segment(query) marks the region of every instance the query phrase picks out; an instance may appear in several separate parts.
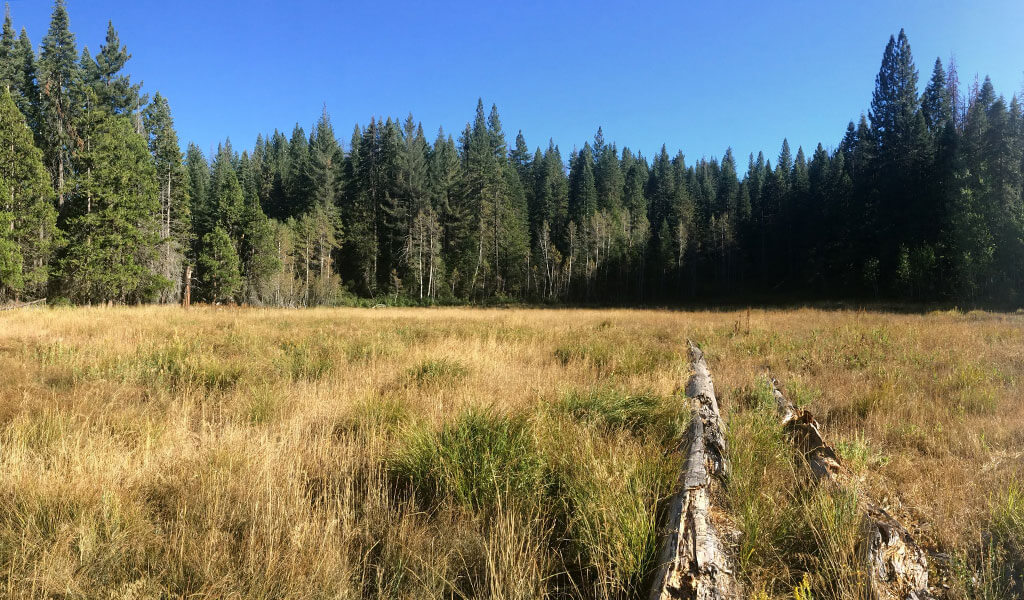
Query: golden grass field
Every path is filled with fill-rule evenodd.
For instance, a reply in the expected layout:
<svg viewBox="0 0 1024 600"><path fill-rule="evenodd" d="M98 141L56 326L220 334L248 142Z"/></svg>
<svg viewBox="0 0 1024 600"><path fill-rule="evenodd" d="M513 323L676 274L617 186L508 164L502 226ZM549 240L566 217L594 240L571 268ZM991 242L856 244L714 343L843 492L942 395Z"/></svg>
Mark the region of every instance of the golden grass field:
<svg viewBox="0 0 1024 600"><path fill-rule="evenodd" d="M797 485L797 465L765 408L763 376L769 368L793 400L813 411L860 482L860 489L904 521L930 553L940 594L954 598L1014 598L1024 540L1024 316L1004 314L943 312L924 315L802 309L728 312L513 309L325 309L297 310L143 307L18 310L0 313L0 592L18 598L641 598L655 558L659 509L674 491L688 409L681 390L688 373L685 339L694 339L706 352L729 429L734 476L717 501L729 522L741 581L752 598L855 598L857 574L848 561L856 533L847 502Z"/></svg>

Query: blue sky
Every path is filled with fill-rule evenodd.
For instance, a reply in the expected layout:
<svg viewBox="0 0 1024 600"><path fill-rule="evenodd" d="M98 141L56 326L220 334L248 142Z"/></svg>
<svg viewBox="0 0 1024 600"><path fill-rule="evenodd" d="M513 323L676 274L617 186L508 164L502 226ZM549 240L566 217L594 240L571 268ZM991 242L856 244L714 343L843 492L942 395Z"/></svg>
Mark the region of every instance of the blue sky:
<svg viewBox="0 0 1024 600"><path fill-rule="evenodd" d="M129 70L151 93L158 90L168 97L183 144L191 139L207 151L229 136L236 148L251 147L257 133L280 128L289 134L296 121L308 129L326 103L339 137L346 146L353 125L375 115L416 116L432 139L439 125L456 135L473 114L477 98L497 104L510 142L521 128L530 147L546 146L549 136L567 153L603 126L606 138L649 155L665 144L689 157L721 156L730 145L743 163L748 153L763 150L774 158L784 136L810 153L818 141L834 147L849 121L866 112L885 42L903 26L907 31L924 86L936 57L956 56L965 85L978 73L991 76L998 92L1008 96L1021 91L1024 80L1024 1L965 2L943 0L830 2L560 2L556 1L476 2L221 0L134 1L67 0L77 43L97 51L110 18L133 55ZM9 0L16 28L26 27L37 45L48 27L50 0Z"/></svg>

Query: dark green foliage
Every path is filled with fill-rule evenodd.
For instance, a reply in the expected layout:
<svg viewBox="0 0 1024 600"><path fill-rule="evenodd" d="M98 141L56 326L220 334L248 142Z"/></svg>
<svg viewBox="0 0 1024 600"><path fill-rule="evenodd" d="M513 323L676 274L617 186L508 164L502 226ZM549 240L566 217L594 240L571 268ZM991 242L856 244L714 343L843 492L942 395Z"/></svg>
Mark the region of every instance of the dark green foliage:
<svg viewBox="0 0 1024 600"><path fill-rule="evenodd" d="M498 302L673 303L703 301L886 300L1019 307L1024 300L1024 117L1018 97L1000 98L989 80L962 94L955 66L936 60L923 90L905 32L892 36L883 53L869 112L850 122L834 150L819 143L811 154L784 141L774 165L760 153L749 156L744 170L730 148L722 156L689 161L666 147L649 159L606 140L602 129L566 157L552 141L532 152L521 131L510 145L496 108L480 101L457 141L441 130L431 144L411 115L401 121L386 116L355 127L347 147L339 143L326 109L309 132L297 123L289 136L275 130L240 155L225 141L210 158L191 143L183 158L165 97L156 93L151 104L126 70L131 57L111 23L97 54L77 50L64 0L55 0L49 29L36 55L25 31L18 37L9 14L0 33L0 81L30 129L52 182L60 232L46 228L36 246L11 231L47 221L46 211L8 211L3 256L7 294L39 295L49 283L75 298L99 299L95 291L73 290L71 275L49 281L55 239L67 238L64 260L85 260L96 237L80 236L96 195L97 143L106 116L124 116L134 131L146 133L158 204L144 237L157 236L153 247L139 250L137 264L171 282L156 298L166 303L179 299L186 267L197 264L206 236L221 228L236 252L241 285L220 299L303 306L348 302L355 293L370 302ZM139 291L98 294L116 302L153 296ZM198 289L209 288L196 271Z"/></svg>
<svg viewBox="0 0 1024 600"><path fill-rule="evenodd" d="M159 241L158 224L159 201L154 166L144 138L136 132L126 117L93 111L84 122L83 136L90 141L88 147L77 159L80 171L75 181L75 195L67 210L66 232L68 244L58 260L56 272L60 291L73 301L90 303L103 302L149 302L170 283L153 270Z"/></svg>
<svg viewBox="0 0 1024 600"><path fill-rule="evenodd" d="M0 222L0 297L7 298L23 295L32 298L44 295L47 283L49 263L59 234L56 228L56 212L53 207L53 191L42 160L42 154L33 144L32 134L9 92L5 88L0 94Z"/></svg>
<svg viewBox="0 0 1024 600"><path fill-rule="evenodd" d="M147 98L140 93L142 83L132 84L129 76L122 72L131 56L122 45L112 22L108 22L108 26L105 41L95 59L95 77L90 82L96 90L98 103L115 114L132 115L146 103Z"/></svg>
<svg viewBox="0 0 1024 600"><path fill-rule="evenodd" d="M409 371L409 378L417 385L433 385L456 381L465 377L469 371L467 367L457 361L443 358L441 359L424 361Z"/></svg>
<svg viewBox="0 0 1024 600"><path fill-rule="evenodd" d="M239 257L228 232L222 226L218 225L201 239L201 249L198 259L198 277L200 282L199 291L204 298L211 302L225 302L234 300L242 285Z"/></svg>
<svg viewBox="0 0 1024 600"><path fill-rule="evenodd" d="M55 0L49 31L43 39L38 68L38 77L40 92L40 102L41 136L44 141L44 151L58 197L58 208L63 208L67 195L66 184L71 175L70 164L72 151L78 141L73 125L84 108L76 96L80 94L81 76L75 44L75 37L69 28L69 19L64 0Z"/></svg>
<svg viewBox="0 0 1024 600"><path fill-rule="evenodd" d="M161 244L158 273L173 283L163 300L172 301L177 300L181 289L183 265L193 259L188 256L193 240L188 178L168 102L161 94L157 93L144 113L144 125L149 138L149 147L153 158L159 192L160 210L159 214Z"/></svg>

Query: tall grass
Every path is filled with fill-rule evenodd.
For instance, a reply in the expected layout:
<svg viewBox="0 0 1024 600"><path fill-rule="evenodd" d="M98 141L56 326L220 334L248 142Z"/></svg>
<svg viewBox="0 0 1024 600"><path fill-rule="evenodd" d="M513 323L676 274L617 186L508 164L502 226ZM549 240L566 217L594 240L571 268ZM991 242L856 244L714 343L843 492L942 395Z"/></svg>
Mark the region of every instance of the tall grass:
<svg viewBox="0 0 1024 600"><path fill-rule="evenodd" d="M817 414L863 481L858 492L885 499L927 544L964 559L968 580L995 581L1019 543L1016 496L1005 491L1021 461L1019 385L1024 367L1024 318L1004 315L895 315L849 311L757 311L723 312L400 309L259 310L96 307L0 314L0 596L17 597L110 598L639 598L656 552L657 523L682 464L678 443L689 413L679 390L686 380L685 338L699 339L708 350L719 398L728 417L735 475L717 504L722 521L735 523L740 572L752 591L775 597L837 597L844 575L833 566L848 552L851 526L842 497L820 496L799 486L798 464L771 424L772 405L751 386L767 366ZM976 559L982 543L994 548L987 572Z"/></svg>

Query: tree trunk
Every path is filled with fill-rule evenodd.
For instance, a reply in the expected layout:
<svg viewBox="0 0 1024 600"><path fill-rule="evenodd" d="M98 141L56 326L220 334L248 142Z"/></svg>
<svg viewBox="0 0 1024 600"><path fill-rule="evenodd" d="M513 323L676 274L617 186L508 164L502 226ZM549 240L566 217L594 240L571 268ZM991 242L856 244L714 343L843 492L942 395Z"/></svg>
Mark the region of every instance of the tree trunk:
<svg viewBox="0 0 1024 600"><path fill-rule="evenodd" d="M686 463L679 480L680 490L671 501L659 563L649 598L653 600L687 599L692 600L722 600L740 597L738 586L734 580L725 547L715 526L711 508L711 492L716 480L725 480L728 475L728 464L725 455L724 425L721 419L710 373L702 353L692 342L688 342L692 358L692 375L685 391L691 399L692 418L687 437L689 444Z"/></svg>
<svg viewBox="0 0 1024 600"><path fill-rule="evenodd" d="M928 569L926 555L909 533L893 516L867 498L859 497L858 508L862 514L866 538L863 553L870 581L870 597L875 600L923 600L931 597L928 587ZM797 449L805 458L816 483L824 482L837 488L848 487L852 475L842 466L836 451L824 441L819 425L809 411L797 408L778 390L778 381L771 379L772 392L776 402L780 423Z"/></svg>
<svg viewBox="0 0 1024 600"><path fill-rule="evenodd" d="M191 288L192 265L188 265L186 268L184 282L184 291L182 299L182 308L189 308L190 304Z"/></svg>

